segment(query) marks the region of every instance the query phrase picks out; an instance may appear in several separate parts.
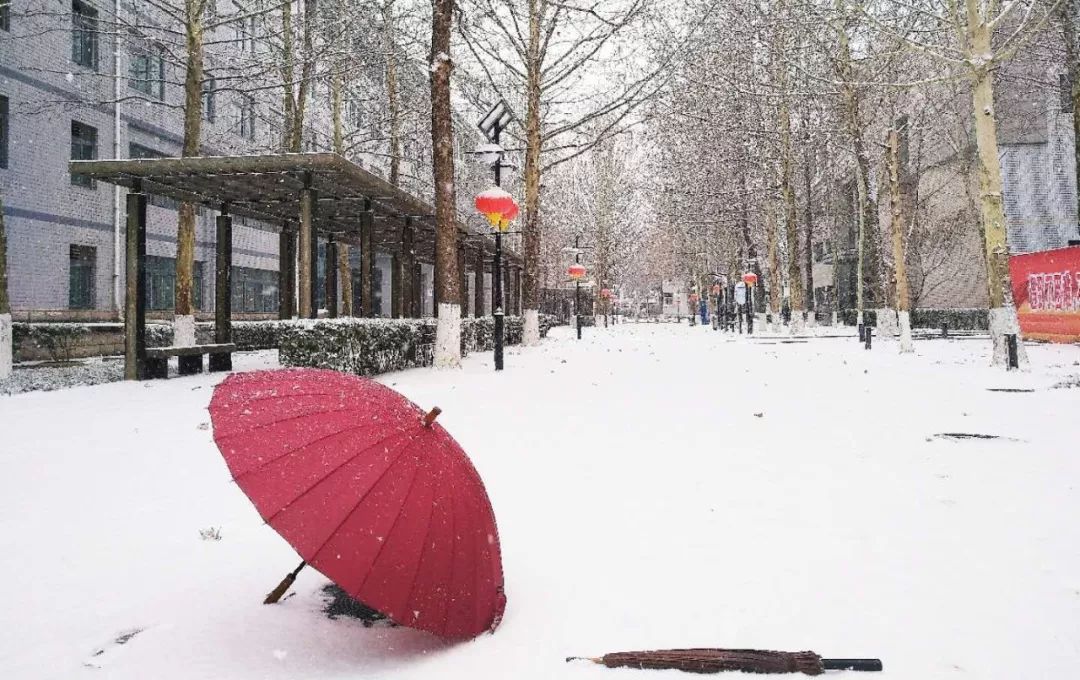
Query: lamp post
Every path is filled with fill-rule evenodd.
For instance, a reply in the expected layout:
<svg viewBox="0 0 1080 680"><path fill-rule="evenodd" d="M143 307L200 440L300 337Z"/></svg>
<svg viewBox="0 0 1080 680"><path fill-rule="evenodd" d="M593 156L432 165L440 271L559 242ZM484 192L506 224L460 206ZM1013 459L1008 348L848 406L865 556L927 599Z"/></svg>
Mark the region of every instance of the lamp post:
<svg viewBox="0 0 1080 680"><path fill-rule="evenodd" d="M754 303L753 291L759 277L753 272L747 272L743 274L743 281L746 285L747 295L747 333L752 335L753 329Z"/></svg>
<svg viewBox="0 0 1080 680"><path fill-rule="evenodd" d="M581 279L586 275L586 268L580 264L580 258L581 252L579 242L581 237L577 236L575 239L575 263L569 267L568 274L571 279L575 281L575 320L577 339L581 340L582 332L580 302L580 285Z"/></svg>
<svg viewBox="0 0 1080 680"><path fill-rule="evenodd" d="M504 224L513 217L506 218L504 222L491 220L491 213L486 213L495 227L495 253L493 267L493 287L494 353L495 370L503 370L504 318L502 282L502 232ZM496 188L501 188L502 149L499 145L500 133L514 118L513 114L506 103L501 100L478 122L478 127L491 143L477 151L483 161L493 157L494 176ZM515 203L514 210L515 216L517 212Z"/></svg>

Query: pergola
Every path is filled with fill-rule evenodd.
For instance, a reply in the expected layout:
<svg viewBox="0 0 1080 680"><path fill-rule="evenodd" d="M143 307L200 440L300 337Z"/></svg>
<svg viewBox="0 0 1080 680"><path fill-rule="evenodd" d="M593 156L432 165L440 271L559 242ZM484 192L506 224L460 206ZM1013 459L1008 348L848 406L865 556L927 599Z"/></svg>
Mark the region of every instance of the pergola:
<svg viewBox="0 0 1080 680"><path fill-rule="evenodd" d="M326 277L328 316L337 317L339 297L336 266L338 242L357 246L361 251L359 316L376 316L373 288L376 250L391 254L391 308L393 318L421 316L420 262L434 263L434 207L338 155L331 153L71 161L69 172L130 189L127 199L127 288L125 321L129 346L127 374L136 378L145 354L145 298L144 281L147 196L151 194L200 205L219 212L217 219L215 297L215 342L231 342L232 216L252 218L255 226L279 233L279 318L317 318L318 310L315 277L318 237L326 238ZM485 232L475 231L459 222L458 262L464 292L467 288L466 261L474 273L483 272L495 249ZM508 313L519 313L521 257L509 251L504 254ZM483 310L483 285L476 285L475 310Z"/></svg>

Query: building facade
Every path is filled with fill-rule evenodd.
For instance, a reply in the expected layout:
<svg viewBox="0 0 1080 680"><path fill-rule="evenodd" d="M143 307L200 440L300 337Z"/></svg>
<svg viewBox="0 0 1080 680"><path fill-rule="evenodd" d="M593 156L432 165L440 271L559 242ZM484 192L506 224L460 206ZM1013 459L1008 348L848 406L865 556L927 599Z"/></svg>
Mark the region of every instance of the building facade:
<svg viewBox="0 0 1080 680"><path fill-rule="evenodd" d="M124 190L69 175L67 161L100 158L137 158L182 155L185 52L168 0L158 4L141 0L13 0L0 17L0 189L8 241L9 291L15 320L77 319L115 320L124 303ZM278 12L260 12L235 0L208 0L205 17L206 36L201 145L203 155L281 152L283 145L282 91ZM345 79L342 113L346 153L351 161L386 178L390 167L386 151L385 54L357 48ZM233 313L239 317L276 314L278 302L278 235L237 217L234 224ZM398 87L402 104L400 186L417 195L430 196L430 135L426 74L401 66ZM148 209L147 264L148 309L152 315L172 316L178 204L154 196ZM331 151L333 126L328 75L324 69L310 82L302 151ZM213 306L214 212L198 208L193 295L197 314L208 315ZM375 276L385 290L390 286L389 255L378 255ZM431 267L424 268L425 313L432 314ZM373 22L361 21L357 41L376 29ZM377 304L385 316L390 314L389 292ZM182 16L184 3L173 2L172 11ZM326 271L320 243L319 275Z"/></svg>

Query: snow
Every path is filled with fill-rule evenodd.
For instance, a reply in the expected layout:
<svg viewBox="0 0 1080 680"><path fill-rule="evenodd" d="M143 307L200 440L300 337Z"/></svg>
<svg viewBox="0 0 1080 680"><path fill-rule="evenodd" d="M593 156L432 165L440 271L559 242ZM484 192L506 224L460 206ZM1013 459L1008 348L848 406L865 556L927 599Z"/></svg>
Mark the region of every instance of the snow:
<svg viewBox="0 0 1080 680"><path fill-rule="evenodd" d="M866 352L853 337L732 336L699 325L626 323L585 330L579 342L568 328L556 328L539 347L507 347L505 371L494 373L490 353L470 355L460 371L409 370L380 378L424 407L439 406L441 422L470 454L485 482L498 518L507 583L507 613L497 633L452 646L412 630L376 627L322 614L324 577L306 569L282 604L264 607L260 600L299 560L237 490L213 444L206 407L221 373L0 397L0 421L6 444L0 448L0 577L6 585L0 616L0 669L10 678L202 679L657 678L688 676L565 665L563 657L644 648L711 646L811 649L828 656L878 656L886 666L881 678L1065 679L1075 677L1080 650L1080 551L1075 524L1080 508L1076 413L1080 403L1080 347L1029 345L1030 372L991 368L989 339L917 340L910 355L885 342ZM238 371L276 365L274 352L237 354ZM942 432L999 435L995 440L940 438ZM217 528L220 541L199 536Z"/></svg>
<svg viewBox="0 0 1080 680"><path fill-rule="evenodd" d="M12 371L13 359L13 328L11 314L4 313L0 315L0 381L9 377Z"/></svg>

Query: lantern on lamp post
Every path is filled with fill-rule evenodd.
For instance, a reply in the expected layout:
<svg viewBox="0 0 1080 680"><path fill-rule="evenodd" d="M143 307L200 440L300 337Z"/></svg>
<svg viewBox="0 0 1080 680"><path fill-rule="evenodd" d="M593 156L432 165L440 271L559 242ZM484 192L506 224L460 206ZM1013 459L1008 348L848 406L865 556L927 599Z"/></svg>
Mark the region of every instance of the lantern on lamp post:
<svg viewBox="0 0 1080 680"><path fill-rule="evenodd" d="M742 279L746 286L747 294L747 333L751 335L753 331L754 297L753 292L758 280L758 276L753 272L747 272L742 275Z"/></svg>
<svg viewBox="0 0 1080 680"><path fill-rule="evenodd" d="M513 197L500 187L496 186L478 194L475 200L475 206L479 212L483 214L495 231L495 254L493 266L493 282L492 286L494 330L494 356L495 370L503 370L504 319L501 262L502 254L502 233L508 229L510 222L518 215L519 209Z"/></svg>
<svg viewBox="0 0 1080 680"><path fill-rule="evenodd" d="M586 276L586 268L580 264L580 249L578 246L578 239L575 239L575 263L568 268L568 275L575 283L575 320L577 339L581 340L582 334L581 316L580 305L580 286L581 280Z"/></svg>

